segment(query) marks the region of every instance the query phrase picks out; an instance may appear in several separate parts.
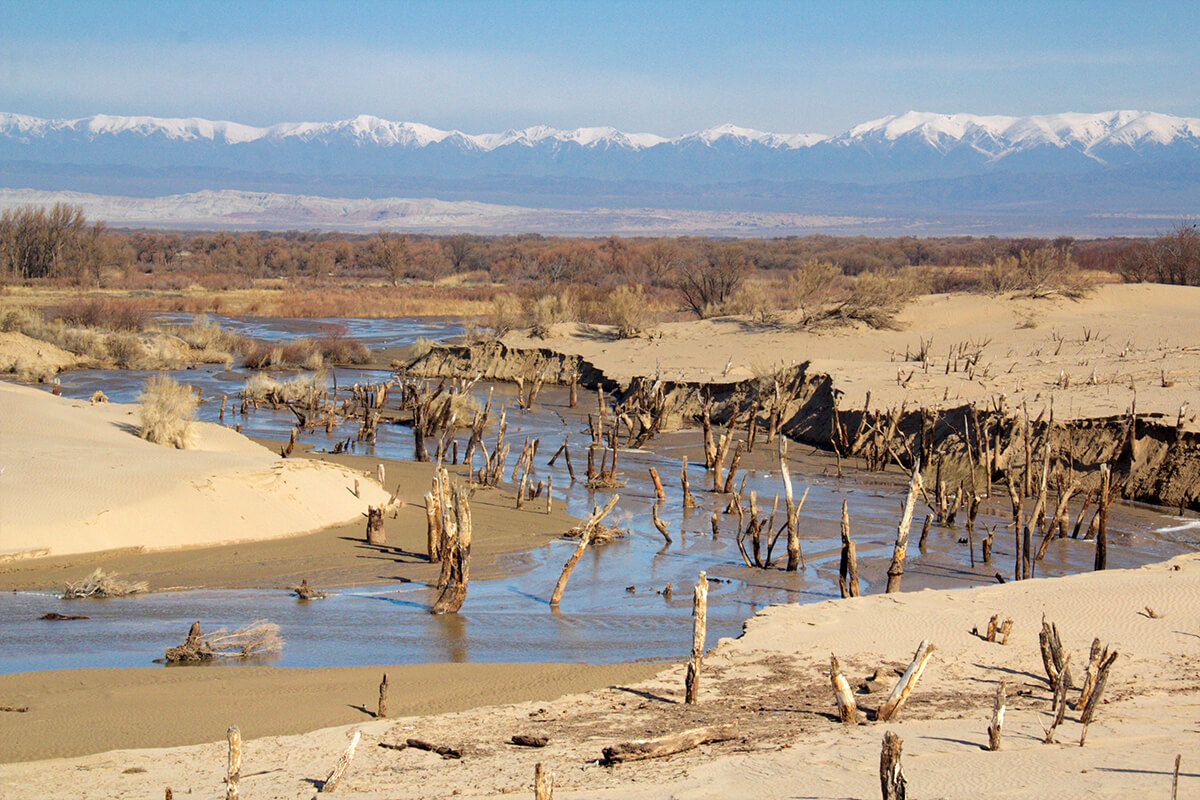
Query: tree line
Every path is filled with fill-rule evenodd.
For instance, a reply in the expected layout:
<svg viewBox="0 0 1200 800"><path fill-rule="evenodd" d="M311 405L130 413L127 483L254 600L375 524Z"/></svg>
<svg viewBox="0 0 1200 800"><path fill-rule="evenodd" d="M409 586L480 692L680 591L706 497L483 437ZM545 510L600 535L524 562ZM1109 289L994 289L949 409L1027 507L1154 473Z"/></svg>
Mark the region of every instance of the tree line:
<svg viewBox="0 0 1200 800"><path fill-rule="evenodd" d="M785 275L818 261L842 275L889 274L907 268L989 267L1008 259L1027 260L1035 252L1067 260L1081 269L1113 272L1128 280L1200 285L1200 234L1195 225L1180 224L1163 236L1146 239L1099 239L1095 240L976 237L856 237L821 235L767 239L725 239L705 237L569 238L528 234L497 236L458 234L440 236L382 231L373 234L309 231L274 232L115 230L86 220L80 207L62 204L49 208L25 207L0 213L0 279L10 282L49 279L85 285L105 280L109 286L139 275L224 275L234 282L268 278L382 278L391 282L438 281L456 276L499 284L532 284L547 290L564 285L664 287L678 291L687 305L700 314L705 306L734 292L746 275L763 273ZM958 288L948 276L944 289Z"/></svg>

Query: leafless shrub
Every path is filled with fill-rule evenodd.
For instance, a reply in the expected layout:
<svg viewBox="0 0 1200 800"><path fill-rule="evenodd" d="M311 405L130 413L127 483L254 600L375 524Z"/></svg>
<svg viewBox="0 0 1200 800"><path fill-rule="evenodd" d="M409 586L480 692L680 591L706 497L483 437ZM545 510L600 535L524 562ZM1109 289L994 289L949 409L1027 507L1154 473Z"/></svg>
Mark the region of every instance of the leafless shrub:
<svg viewBox="0 0 1200 800"><path fill-rule="evenodd" d="M1013 292L1036 298L1059 294L1069 297L1079 297L1091 289L1094 284L1079 269L1068 249L1055 247L1042 247L1022 250L1014 255L1003 255L994 259L984 267L980 277L980 287L985 291L996 293Z"/></svg>
<svg viewBox="0 0 1200 800"><path fill-rule="evenodd" d="M837 277L841 275L841 270L834 264L814 259L809 259L787 275L783 291L786 304L792 309L800 311L803 323L809 321L830 298L832 288Z"/></svg>
<svg viewBox="0 0 1200 800"><path fill-rule="evenodd" d="M736 245L717 245L713 244L696 253L690 253L680 260L676 268L675 286L686 304L700 319L725 313L725 304L742 283L749 267L749 261L744 251Z"/></svg>
<svg viewBox="0 0 1200 800"><path fill-rule="evenodd" d="M1170 232L1152 241L1136 245L1123 256L1118 264L1118 270L1126 282L1154 282L1181 285L1200 285L1200 230L1195 223L1178 222Z"/></svg>
<svg viewBox="0 0 1200 800"><path fill-rule="evenodd" d="M834 317L845 320L859 320L876 329L898 329L897 316L904 306L917 292L917 285L903 278L889 278L876 273L866 272L856 277L848 295L831 311Z"/></svg>
<svg viewBox="0 0 1200 800"><path fill-rule="evenodd" d="M59 308L58 317L68 324L84 327L121 331L142 331L148 319L145 310L127 301L121 301L104 297L84 296L70 299Z"/></svg>
<svg viewBox="0 0 1200 800"><path fill-rule="evenodd" d="M143 581L127 581L118 578L116 573L106 573L98 567L86 579L67 583L62 594L62 599L102 598L120 597L148 591L148 584Z"/></svg>
<svg viewBox="0 0 1200 800"><path fill-rule="evenodd" d="M194 416L198 398L191 388L183 385L165 375L156 375L148 380L140 397L139 416L139 436L153 443L184 449L194 446L197 438Z"/></svg>

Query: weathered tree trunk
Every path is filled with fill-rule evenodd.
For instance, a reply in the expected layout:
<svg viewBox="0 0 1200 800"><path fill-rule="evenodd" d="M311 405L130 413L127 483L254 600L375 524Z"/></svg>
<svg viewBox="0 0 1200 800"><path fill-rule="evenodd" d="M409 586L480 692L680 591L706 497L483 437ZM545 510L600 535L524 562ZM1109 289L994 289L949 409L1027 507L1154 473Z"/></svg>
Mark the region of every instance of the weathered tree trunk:
<svg viewBox="0 0 1200 800"><path fill-rule="evenodd" d="M652 522L654 526L664 538L668 545L673 541L666 523L659 517L658 512L660 505L657 501L652 507Z"/></svg>
<svg viewBox="0 0 1200 800"><path fill-rule="evenodd" d="M1095 537L1095 547L1094 570L1098 571L1107 569L1107 514L1109 505L1111 501L1110 497L1111 489L1111 470L1108 464L1102 464L1101 469L1101 485L1097 516L1099 521Z"/></svg>
<svg viewBox="0 0 1200 800"><path fill-rule="evenodd" d="M382 546L386 544L386 534L384 528L383 511L382 507L376 508L377 507L368 506L366 530L366 540L368 544L375 546Z"/></svg>
<svg viewBox="0 0 1200 800"><path fill-rule="evenodd" d="M843 499L841 532L842 540L841 558L839 568L839 587L842 597L858 597L860 592L858 569L856 555L856 546L849 536L849 522L847 501Z"/></svg>
<svg viewBox="0 0 1200 800"><path fill-rule="evenodd" d="M379 686L378 703L377 707L376 718L382 719L387 717L388 703L388 691L389 687L387 674L384 672L381 682Z"/></svg>
<svg viewBox="0 0 1200 800"><path fill-rule="evenodd" d="M1002 730L1006 705L1006 681L1001 681L998 687L994 702L993 712L990 724L988 728L989 750L996 751L1000 749Z"/></svg>
<svg viewBox="0 0 1200 800"><path fill-rule="evenodd" d="M596 527L615 505L619 499L619 495L613 495L603 509L595 510L585 525L576 549L567 560L551 595L550 606L555 609L560 602L570 575L588 545Z"/></svg>
<svg viewBox="0 0 1200 800"><path fill-rule="evenodd" d="M901 757L903 740L893 732L887 731L883 738L880 763L880 779L882 796L883 800L906 800L906 784L901 765Z"/></svg>
<svg viewBox="0 0 1200 800"><path fill-rule="evenodd" d="M885 703L881 706L876 715L876 721L888 721L898 713L907 700L909 695L921 676L932 654L936 648L927 640L921 642L910 664L891 692Z"/></svg>
<svg viewBox="0 0 1200 800"><path fill-rule="evenodd" d="M1101 661L1097 670L1097 676L1094 688L1088 697L1087 701L1084 705L1080 718L1083 728L1080 740L1080 747L1084 746L1088 727L1092 720L1105 686L1110 668L1118 656L1118 652L1113 652Z"/></svg>
<svg viewBox="0 0 1200 800"><path fill-rule="evenodd" d="M437 494L431 491L425 494L427 525L427 551L429 563L433 563L441 560L441 542L442 538L441 519L441 512Z"/></svg>
<svg viewBox="0 0 1200 800"><path fill-rule="evenodd" d="M798 516L799 510L794 501L792 482L786 459L786 451L785 438L781 437L779 448L779 459L782 479L784 484L786 505L787 557L786 572L796 572L800 564L801 554L798 527Z"/></svg>
<svg viewBox="0 0 1200 800"><path fill-rule="evenodd" d="M649 467L649 473L655 488L656 498L659 503L665 501L665 492L659 475L655 467Z"/></svg>
<svg viewBox="0 0 1200 800"><path fill-rule="evenodd" d="M229 747L226 782L227 783L226 800L239 800L239 787L242 751L242 743L239 727L231 726L227 732L228 743Z"/></svg>
<svg viewBox="0 0 1200 800"><path fill-rule="evenodd" d="M323 782L320 792L325 793L333 792L344 776L355 754L356 748L361 736L361 731L355 731L349 745L339 758L333 769Z"/></svg>
<svg viewBox="0 0 1200 800"><path fill-rule="evenodd" d="M450 561L451 568L449 579L439 598L432 608L433 614L457 613L463 604L468 591L470 552L472 537L472 523L470 510L466 495L460 488L454 488L453 493L453 501L456 536L445 557Z"/></svg>
<svg viewBox="0 0 1200 800"><path fill-rule="evenodd" d="M682 460L681 475L681 486L683 494L683 508L687 509L695 507L695 502L690 490L690 486L687 475L688 461L685 455Z"/></svg>
<svg viewBox="0 0 1200 800"><path fill-rule="evenodd" d="M856 724L858 720L857 715L857 708L851 688L848 682L840 670L840 666L835 654L831 654L830 678L841 722L848 724Z"/></svg>
<svg viewBox="0 0 1200 800"><path fill-rule="evenodd" d="M552 776L543 770L543 766L540 762L535 765L535 800L552 800L553 796L553 785Z"/></svg>
<svg viewBox="0 0 1200 800"><path fill-rule="evenodd" d="M693 637L690 658L687 666L685 703L690 704L697 704L699 681L703 658L706 634L706 613L708 584L705 571L700 571L694 592L693 611Z"/></svg>
<svg viewBox="0 0 1200 800"><path fill-rule="evenodd" d="M920 491L922 485L919 461L914 466L910 486L901 520L898 526L896 542L891 563L888 569L887 593L899 591L901 579L903 574L908 542L908 537L917 495Z"/></svg>

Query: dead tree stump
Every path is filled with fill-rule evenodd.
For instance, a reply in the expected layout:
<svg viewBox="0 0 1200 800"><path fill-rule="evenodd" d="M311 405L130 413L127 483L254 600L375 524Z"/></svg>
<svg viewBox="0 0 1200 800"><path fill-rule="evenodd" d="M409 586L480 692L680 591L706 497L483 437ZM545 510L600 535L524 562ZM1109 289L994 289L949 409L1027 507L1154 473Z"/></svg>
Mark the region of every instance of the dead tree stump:
<svg viewBox="0 0 1200 800"><path fill-rule="evenodd" d="M882 800L906 800L906 782L902 771L901 758L903 741L899 736L889 730L883 737L880 764L880 776Z"/></svg>
<svg viewBox="0 0 1200 800"><path fill-rule="evenodd" d="M706 634L706 613L708 584L705 571L700 571L694 592L693 613L693 636L691 652L686 675L686 688L685 703L690 704L696 704L697 700L700 674L703 658Z"/></svg>
<svg viewBox="0 0 1200 800"><path fill-rule="evenodd" d="M831 654L830 678L840 719L844 724L857 724L857 708L851 688L848 682L840 670L840 666L835 654Z"/></svg>
<svg viewBox="0 0 1200 800"><path fill-rule="evenodd" d="M386 536L384 528L383 511L382 507L377 508L372 506L368 506L366 532L366 540L368 544L375 546L382 546L386 544Z"/></svg>

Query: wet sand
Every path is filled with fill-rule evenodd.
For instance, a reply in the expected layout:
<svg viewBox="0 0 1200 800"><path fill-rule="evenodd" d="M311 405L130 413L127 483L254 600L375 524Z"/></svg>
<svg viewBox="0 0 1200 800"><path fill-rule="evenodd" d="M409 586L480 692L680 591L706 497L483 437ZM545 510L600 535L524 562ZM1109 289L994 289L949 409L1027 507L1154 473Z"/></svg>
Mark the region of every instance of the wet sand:
<svg viewBox="0 0 1200 800"><path fill-rule="evenodd" d="M238 724L245 739L292 734L371 720L377 708L378 688L383 672L389 676L389 717L419 716L461 711L481 706L554 698L616 684L644 680L663 667L656 664L581 665L544 663L540 664L440 664L302 669L216 665L162 668L58 670L0 675L0 705L29 706L28 713L0 713L0 763L70 757L121 749L172 747L222 739L228 726Z"/></svg>

